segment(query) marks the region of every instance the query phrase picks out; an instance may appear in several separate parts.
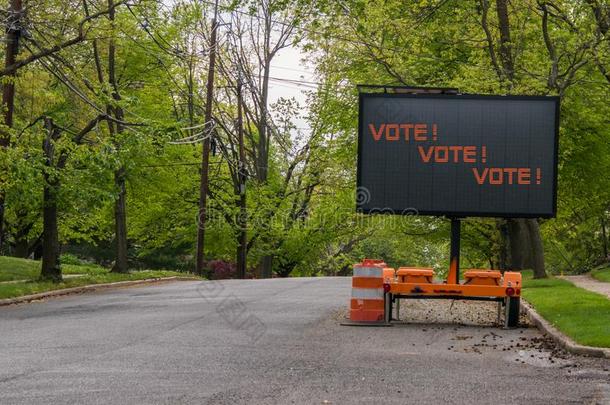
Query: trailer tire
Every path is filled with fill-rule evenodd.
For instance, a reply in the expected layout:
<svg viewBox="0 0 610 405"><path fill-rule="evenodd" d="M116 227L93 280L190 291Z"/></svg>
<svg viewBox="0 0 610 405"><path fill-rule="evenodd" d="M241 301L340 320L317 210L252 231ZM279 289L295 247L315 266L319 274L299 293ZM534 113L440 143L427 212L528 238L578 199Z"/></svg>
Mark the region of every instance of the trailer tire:
<svg viewBox="0 0 610 405"><path fill-rule="evenodd" d="M506 302L506 315L505 326L508 328L514 328L519 326L520 302L520 297L507 297Z"/></svg>

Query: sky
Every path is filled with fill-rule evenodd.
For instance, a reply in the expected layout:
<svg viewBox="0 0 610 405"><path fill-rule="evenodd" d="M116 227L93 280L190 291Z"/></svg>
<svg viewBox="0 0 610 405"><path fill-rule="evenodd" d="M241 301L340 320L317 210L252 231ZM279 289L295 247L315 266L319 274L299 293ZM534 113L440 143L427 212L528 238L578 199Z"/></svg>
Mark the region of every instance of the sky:
<svg viewBox="0 0 610 405"><path fill-rule="evenodd" d="M291 46L281 50L272 61L271 68L270 77L277 79L283 79L300 81L315 82L315 74L312 67L302 62L305 56L298 47ZM270 80L269 95L269 105L273 104L280 98L295 98L304 109L306 106L306 96L304 92L313 90L311 85L305 85L292 82L290 83L283 80ZM305 131L309 130L306 120L300 119L295 123L298 128Z"/></svg>
<svg viewBox="0 0 610 405"><path fill-rule="evenodd" d="M291 46L280 51L272 62L272 67L270 76L276 78L303 81L315 82L313 69L302 61L305 55L297 48ZM270 86L270 100L274 102L281 97L295 97L299 102L306 101L302 90L311 90L310 86L305 86L294 83L281 83L281 81L273 80Z"/></svg>

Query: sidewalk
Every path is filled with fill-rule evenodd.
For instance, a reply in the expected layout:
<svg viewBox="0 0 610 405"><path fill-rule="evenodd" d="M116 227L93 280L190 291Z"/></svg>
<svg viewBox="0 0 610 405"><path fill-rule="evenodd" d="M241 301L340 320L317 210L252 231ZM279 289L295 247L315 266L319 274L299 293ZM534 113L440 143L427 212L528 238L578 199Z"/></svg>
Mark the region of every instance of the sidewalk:
<svg viewBox="0 0 610 405"><path fill-rule="evenodd" d="M566 276L560 277L573 283L578 287L594 292L604 295L610 299L610 283L601 282L593 278L588 275L580 275L576 276Z"/></svg>

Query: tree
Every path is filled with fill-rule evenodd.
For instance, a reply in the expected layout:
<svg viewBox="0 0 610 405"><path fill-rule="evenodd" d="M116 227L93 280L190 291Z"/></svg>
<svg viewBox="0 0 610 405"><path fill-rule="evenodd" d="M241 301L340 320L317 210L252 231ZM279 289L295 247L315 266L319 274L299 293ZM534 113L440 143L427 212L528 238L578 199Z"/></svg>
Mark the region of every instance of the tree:
<svg viewBox="0 0 610 405"><path fill-rule="evenodd" d="M607 260L607 224L610 201L610 179L600 175L610 163L607 92L609 84L608 11L605 2L590 0L569 1L479 0L465 3L434 0L413 3L391 0L382 3L357 1L327 2L280 1L219 3L217 47L210 48L212 2L42 0L22 14L16 0L7 16L7 61L0 70L4 93L14 93L8 125L0 127L2 221L6 252L25 257L43 257L43 278L60 279L60 252L77 253L121 271L142 267L193 269L196 260L199 207L202 141L209 140L209 181L206 198L205 258L236 262L239 277L249 274L256 262L261 276L348 274L351 264L365 256L381 256L393 265L433 265L441 276L446 269L448 224L444 220L424 217L367 217L354 213L357 111L357 84L372 83L455 87L471 93L560 94L562 103L558 218L544 221L471 219L464 224L462 257L467 266L537 270L581 272ZM278 53L288 46L300 46L316 69L316 79L293 81L270 73ZM269 90L272 85L307 88L308 100L300 104L288 97L270 103ZM212 48L218 57L213 81L208 71ZM214 84L215 93L206 92L206 81ZM90 127L81 140L76 136ZM297 128L306 120L308 129Z"/></svg>
<svg viewBox="0 0 610 405"><path fill-rule="evenodd" d="M11 0L8 14L6 32L5 69L15 64L17 56L19 52L19 41L21 33L21 15L23 11L22 0ZM0 148L6 149L10 143L10 130L13 125L14 103L15 90L14 83L14 72L12 72L3 86L2 106L4 111L4 124L5 128L0 132ZM4 236L4 206L5 202L4 187L0 187L0 251L2 251Z"/></svg>
<svg viewBox="0 0 610 405"><path fill-rule="evenodd" d="M257 145L254 149L256 162L254 167L257 180L262 184L267 183L269 174L270 136L272 132L270 127L271 119L268 106L270 71L272 61L279 51L288 46L297 22L301 17L296 9L290 5L286 6L282 2L271 0L260 1L252 16L246 20L247 27L240 27L242 20L236 13L235 24L239 41L241 54L236 56L241 66L255 66L250 72L244 70L244 78L247 83L246 88L252 92L254 103L252 110L246 109L246 113L257 127ZM271 277L273 264L273 254L266 254L261 258L260 267L260 275L264 278ZM252 42L245 48L242 35L247 29L258 34L246 37ZM254 65L247 53L249 50L254 57Z"/></svg>
<svg viewBox="0 0 610 405"><path fill-rule="evenodd" d="M60 249L58 219L60 184L61 172L65 167L69 155L67 150L63 149L57 150L56 145L62 135L62 128L57 125L51 117L43 117L46 134L43 143L43 151L45 160L43 174L43 230L41 279L57 282L62 281L62 273L60 265ZM97 116L86 124L80 131L73 136L71 142L76 145L81 144L85 136L96 127L104 117Z"/></svg>
<svg viewBox="0 0 610 405"><path fill-rule="evenodd" d="M49 45L42 45L42 40L29 32L27 36L22 35L22 26L31 24L29 19L24 18L23 0L10 0L6 25L6 44L4 69L0 70L0 78L4 79L2 104L4 112L4 126L0 132L0 149L5 150L11 145L11 130L14 124L13 119L15 107L14 103L15 95L15 79L20 70L41 59L51 57L62 51L80 43L86 39L88 24L113 11L115 7L123 3L123 1L118 2L108 9L104 9L80 19L75 27L60 27L61 34L69 37ZM0 251L2 248L4 237L5 187L0 187ZM25 44L29 54L21 59L16 59L20 52L20 44L23 40L32 44L34 49ZM26 229L31 228L31 224L25 224ZM34 31L38 34L38 30L34 26Z"/></svg>
<svg viewBox="0 0 610 405"><path fill-rule="evenodd" d="M584 76L598 80L590 71L595 54L600 55L600 36L604 26L596 35L589 28L592 21L600 21L595 15L604 14L599 10L590 13L590 2L579 2L575 7L561 2L539 2L534 7L526 2L509 3L503 0L492 1L482 0L477 2L476 14L468 4L448 5L444 1L409 5L398 2L387 2L383 5L371 5L348 1L337 5L322 3L324 13L310 25L321 29L303 29L315 48L325 49L318 60L323 74L330 79L339 82L347 80L348 88L358 83L391 83L448 87L458 87L465 92L558 94L569 101L575 96L568 92L574 86L582 87ZM498 221L496 234L502 235L497 262L501 268L534 268L536 277L544 277L544 245L541 237L540 222L536 220L514 219L506 222ZM340 98L349 99L349 90L339 90ZM570 138L572 134L562 132L562 139ZM392 24L388 23L387 15L392 15ZM562 168L568 167L573 164L570 160Z"/></svg>

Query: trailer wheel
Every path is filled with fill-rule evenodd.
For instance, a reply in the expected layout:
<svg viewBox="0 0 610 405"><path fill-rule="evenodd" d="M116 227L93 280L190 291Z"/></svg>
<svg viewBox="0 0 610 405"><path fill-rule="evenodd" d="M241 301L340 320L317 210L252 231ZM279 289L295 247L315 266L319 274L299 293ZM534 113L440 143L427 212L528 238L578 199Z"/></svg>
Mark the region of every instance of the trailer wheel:
<svg viewBox="0 0 610 405"><path fill-rule="evenodd" d="M506 309L505 326L510 328L518 327L519 322L520 306L520 297L507 297L506 301Z"/></svg>

